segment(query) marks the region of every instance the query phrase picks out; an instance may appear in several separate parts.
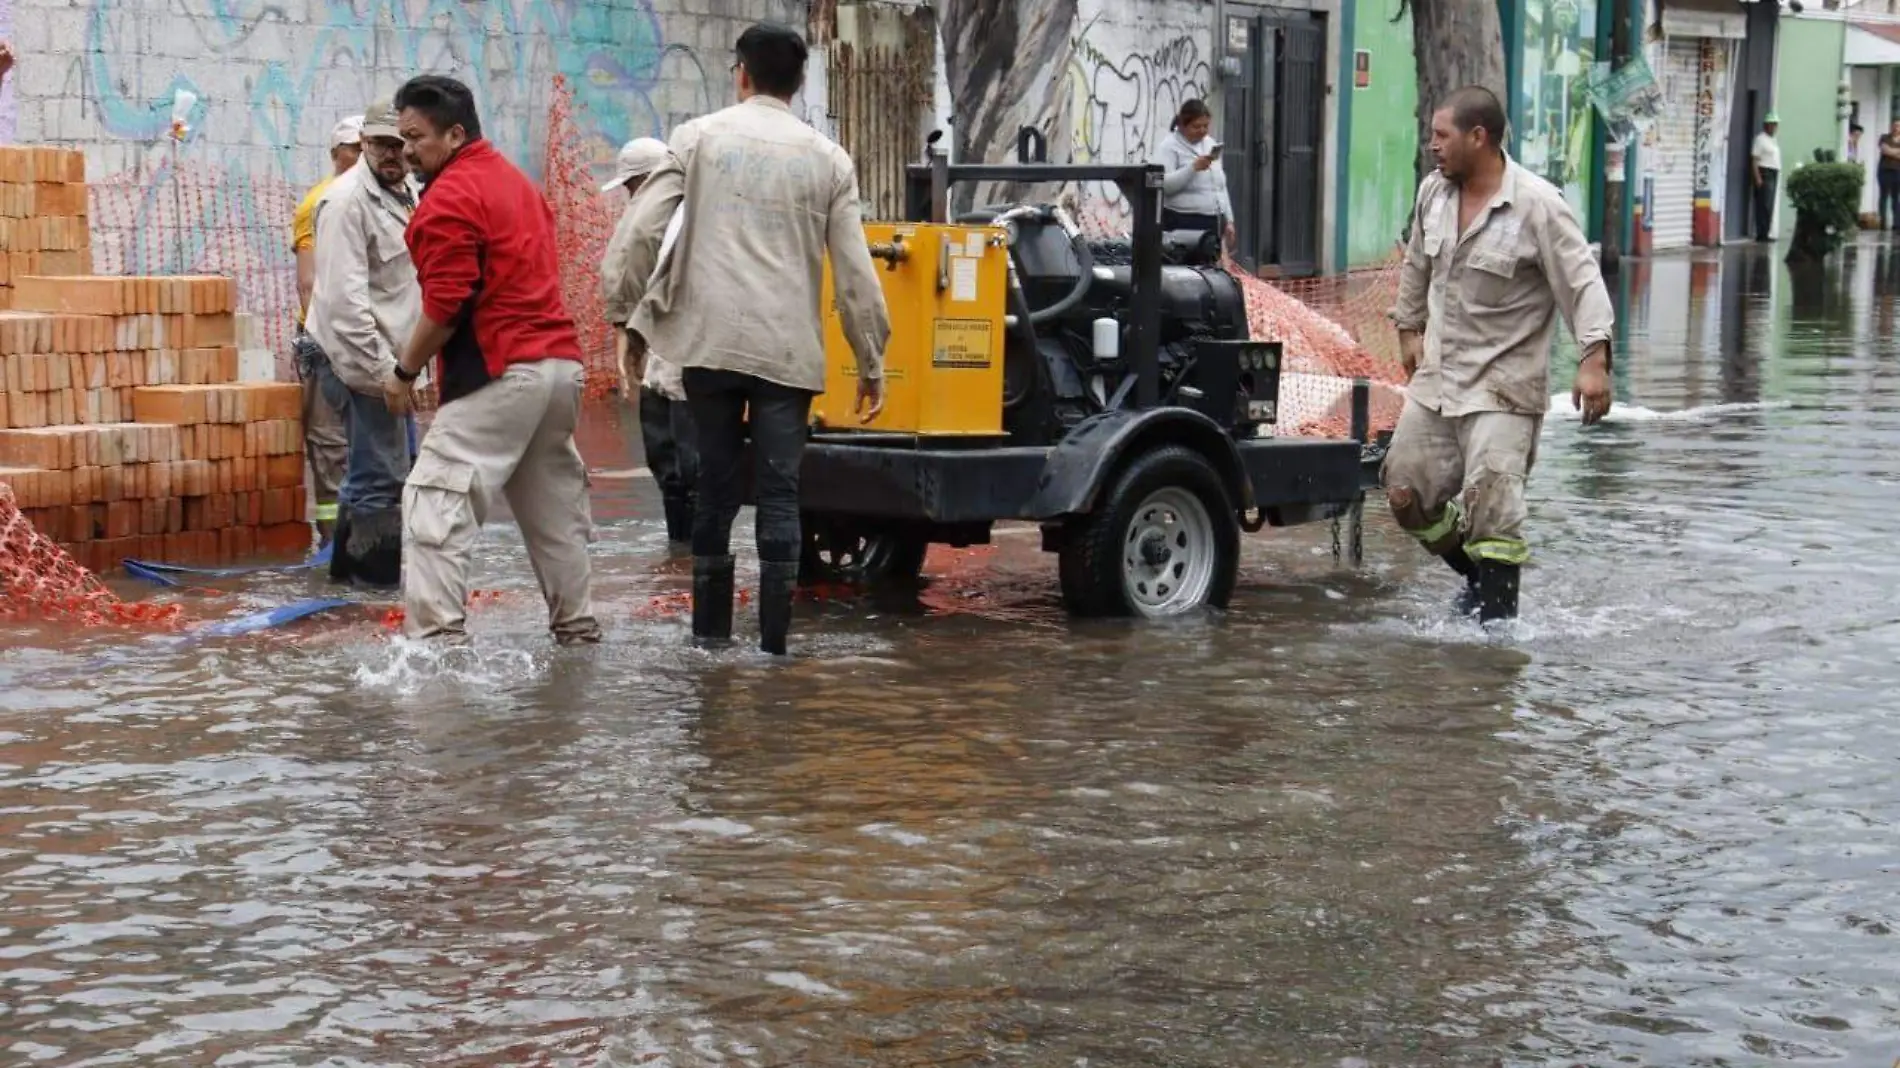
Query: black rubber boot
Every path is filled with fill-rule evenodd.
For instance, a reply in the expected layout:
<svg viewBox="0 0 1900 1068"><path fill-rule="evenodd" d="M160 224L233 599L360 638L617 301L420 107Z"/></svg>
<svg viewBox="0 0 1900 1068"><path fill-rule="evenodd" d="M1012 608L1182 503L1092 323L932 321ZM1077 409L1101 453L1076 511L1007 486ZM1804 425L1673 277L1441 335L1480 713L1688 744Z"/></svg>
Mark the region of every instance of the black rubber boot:
<svg viewBox="0 0 1900 1068"><path fill-rule="evenodd" d="M760 585L758 598L761 633L760 647L763 652L779 656L785 655L799 568L798 561L780 561L762 560L760 564Z"/></svg>
<svg viewBox="0 0 1900 1068"><path fill-rule="evenodd" d="M359 585L383 590L399 588L401 579L401 514L399 510L352 516L349 534L339 541L337 554L348 557L350 580Z"/></svg>
<svg viewBox="0 0 1900 1068"><path fill-rule="evenodd" d="M1449 567L1465 579L1465 585L1454 601L1454 612L1460 616L1471 616L1479 611L1479 566L1460 548L1456 548L1440 556Z"/></svg>
<svg viewBox="0 0 1900 1068"><path fill-rule="evenodd" d="M1516 618L1518 611L1519 579L1519 565L1487 561L1480 562L1477 587L1480 623Z"/></svg>
<svg viewBox="0 0 1900 1068"><path fill-rule="evenodd" d="M350 558L347 550L352 528L350 512L347 508L340 506L331 541L331 558L329 570L329 578L333 583L348 584L351 579Z"/></svg>
<svg viewBox="0 0 1900 1068"><path fill-rule="evenodd" d="M694 563L692 617L694 644L704 647L722 645L730 641L733 621L734 559L731 555L710 557L695 556Z"/></svg>
<svg viewBox="0 0 1900 1068"><path fill-rule="evenodd" d="M662 500L669 542L677 544L691 542L694 511L694 500L690 497L667 497Z"/></svg>

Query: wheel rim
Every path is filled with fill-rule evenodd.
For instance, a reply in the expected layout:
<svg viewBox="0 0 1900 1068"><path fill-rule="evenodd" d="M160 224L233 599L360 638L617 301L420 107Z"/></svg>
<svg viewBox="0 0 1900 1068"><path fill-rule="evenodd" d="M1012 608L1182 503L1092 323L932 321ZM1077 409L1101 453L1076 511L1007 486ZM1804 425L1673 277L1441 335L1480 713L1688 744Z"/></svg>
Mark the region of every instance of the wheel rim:
<svg viewBox="0 0 1900 1068"><path fill-rule="evenodd" d="M846 534L827 530L815 536L815 552L820 565L832 576L847 582L860 581L879 574L890 566L898 548L898 538L879 534Z"/></svg>
<svg viewBox="0 0 1900 1068"><path fill-rule="evenodd" d="M1180 487L1167 487L1151 494L1137 507L1125 533L1122 549L1123 584L1128 600L1138 614L1151 617L1176 615L1202 605L1213 582L1217 551L1214 525L1206 508L1197 495Z"/></svg>

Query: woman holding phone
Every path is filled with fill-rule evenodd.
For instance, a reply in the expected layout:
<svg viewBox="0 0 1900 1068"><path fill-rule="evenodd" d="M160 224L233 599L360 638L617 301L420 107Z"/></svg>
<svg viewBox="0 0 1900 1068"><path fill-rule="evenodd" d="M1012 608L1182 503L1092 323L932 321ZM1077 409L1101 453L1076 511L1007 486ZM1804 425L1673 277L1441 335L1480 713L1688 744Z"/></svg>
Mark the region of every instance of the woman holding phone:
<svg viewBox="0 0 1900 1068"><path fill-rule="evenodd" d="M1193 230L1217 233L1230 253L1235 243L1234 219L1224 172L1220 163L1222 145L1210 136L1212 113L1204 101L1193 97L1183 102L1171 125L1172 132L1162 144L1159 161L1164 168L1162 223L1164 231Z"/></svg>

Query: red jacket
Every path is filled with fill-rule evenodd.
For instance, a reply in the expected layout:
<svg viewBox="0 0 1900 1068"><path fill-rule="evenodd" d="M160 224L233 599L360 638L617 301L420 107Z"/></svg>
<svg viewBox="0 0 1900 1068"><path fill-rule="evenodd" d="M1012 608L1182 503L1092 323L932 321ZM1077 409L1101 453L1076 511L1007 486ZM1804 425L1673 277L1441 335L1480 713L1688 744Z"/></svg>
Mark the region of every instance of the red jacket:
<svg viewBox="0 0 1900 1068"><path fill-rule="evenodd" d="M486 140L477 140L460 150L426 186L405 235L421 288L422 310L431 321L456 327L440 356L438 379L443 404L468 394L501 375L509 364L555 358L581 360L578 334L562 299L559 260L552 213L537 187Z"/></svg>

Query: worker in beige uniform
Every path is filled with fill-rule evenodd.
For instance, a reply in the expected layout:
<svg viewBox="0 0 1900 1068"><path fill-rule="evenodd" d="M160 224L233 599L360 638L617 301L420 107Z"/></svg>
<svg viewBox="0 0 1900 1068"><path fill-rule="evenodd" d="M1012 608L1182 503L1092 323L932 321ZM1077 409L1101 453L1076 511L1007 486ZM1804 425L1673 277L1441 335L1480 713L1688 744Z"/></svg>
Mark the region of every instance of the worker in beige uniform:
<svg viewBox="0 0 1900 1068"><path fill-rule="evenodd" d="M741 449L751 443L760 572L759 612L762 651L784 654L802 547L798 487L811 403L824 390L826 374L821 295L828 256L845 337L855 356L860 416L868 422L884 404L883 351L891 330L880 284L863 229L854 164L846 151L794 115L788 103L803 83L809 48L793 30L760 23L747 29L736 42L738 104L681 126L672 137L669 154L634 199L615 240L625 251L610 304L633 307L631 339L679 364L697 435L700 475L694 521L693 635L703 645L730 640L735 582L730 529L741 503ZM683 201L684 222L664 264L659 253L670 221Z"/></svg>
<svg viewBox="0 0 1900 1068"><path fill-rule="evenodd" d="M1404 252L1398 297L1392 313L1411 384L1381 475L1397 523L1467 580L1460 611L1476 611L1483 622L1516 616L1520 568L1527 560L1525 487L1549 399L1549 360L1558 312L1568 321L1582 351L1571 395L1586 425L1600 420L1611 408L1610 351L1614 313L1596 261L1572 210L1559 190L1508 158L1502 148L1506 119L1496 95L1478 86L1454 91L1432 117L1431 147L1439 168L1421 183Z"/></svg>
<svg viewBox="0 0 1900 1068"><path fill-rule="evenodd" d="M617 298L622 289L618 272L626 265L625 244L633 236L629 230L618 226L603 255L602 286L606 316L614 328L620 385L629 400L636 395L645 461L660 490L668 541L676 546L691 542L697 487L697 459L695 434L679 367L650 349L631 351L627 329L633 309ZM649 176L668 156L667 144L651 137L631 139L621 150L612 180L602 189L603 194L624 189L630 202L622 218L631 213L631 202ZM677 208L670 228L676 235L682 214Z"/></svg>
<svg viewBox="0 0 1900 1068"><path fill-rule="evenodd" d="M421 291L404 236L416 206L420 187L408 170L393 104L383 100L368 108L361 131L361 160L333 184L320 214L308 329L321 351L315 355L316 376L329 402L346 415L348 448L346 472L338 493L339 512L331 571L334 579L381 588L398 588L401 579L402 495L412 461L408 418L389 409L382 387L421 315Z"/></svg>

